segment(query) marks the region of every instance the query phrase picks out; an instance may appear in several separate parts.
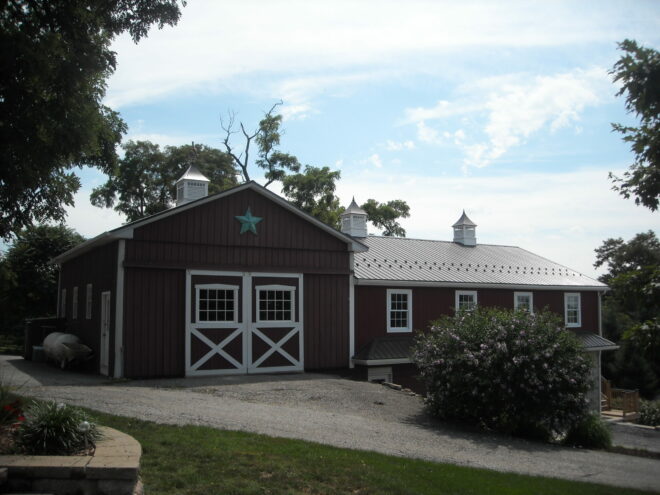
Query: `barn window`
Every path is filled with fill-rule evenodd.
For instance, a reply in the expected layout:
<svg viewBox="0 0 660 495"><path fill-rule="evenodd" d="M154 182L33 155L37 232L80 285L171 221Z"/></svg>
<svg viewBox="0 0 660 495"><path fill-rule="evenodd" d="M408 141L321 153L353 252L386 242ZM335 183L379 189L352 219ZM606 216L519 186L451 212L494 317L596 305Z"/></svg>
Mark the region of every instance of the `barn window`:
<svg viewBox="0 0 660 495"><path fill-rule="evenodd" d="M74 286L72 294L72 319L77 319L78 315L78 287Z"/></svg>
<svg viewBox="0 0 660 495"><path fill-rule="evenodd" d="M477 304L477 291L456 291L456 300L455 304L456 311L469 311L475 308Z"/></svg>
<svg viewBox="0 0 660 495"><path fill-rule="evenodd" d="M269 285L265 286L256 286L258 300L257 309L257 321L261 322L268 321L294 321L295 309L295 287L279 285Z"/></svg>
<svg viewBox="0 0 660 495"><path fill-rule="evenodd" d="M85 318L87 319L91 319L92 315L92 284L87 284L86 287L86 299Z"/></svg>
<svg viewBox="0 0 660 495"><path fill-rule="evenodd" d="M197 301L197 322L237 322L237 296L238 286L219 284L209 284L207 285L196 285Z"/></svg>
<svg viewBox="0 0 660 495"><path fill-rule="evenodd" d="M387 332L412 332L412 291L409 289L387 289Z"/></svg>
<svg viewBox="0 0 660 495"><path fill-rule="evenodd" d="M581 299L579 293L565 293L564 296L565 318L565 322L567 327L577 327L581 326Z"/></svg>
<svg viewBox="0 0 660 495"><path fill-rule="evenodd" d="M533 296L532 292L514 292L514 309L519 310L526 311L533 314Z"/></svg>

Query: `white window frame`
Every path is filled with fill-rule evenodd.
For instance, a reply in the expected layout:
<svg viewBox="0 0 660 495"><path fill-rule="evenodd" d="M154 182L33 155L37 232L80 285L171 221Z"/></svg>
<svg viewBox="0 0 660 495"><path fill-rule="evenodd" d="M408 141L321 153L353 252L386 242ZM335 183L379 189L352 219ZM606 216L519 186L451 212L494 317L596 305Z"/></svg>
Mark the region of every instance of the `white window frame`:
<svg viewBox="0 0 660 495"><path fill-rule="evenodd" d="M230 323L234 324L238 322L239 305L238 294L238 285L218 284L200 284L195 286L195 307L196 305L195 317L196 325L206 325L204 324L216 325L224 323ZM217 290L233 291L234 304L233 315L234 316L233 320L200 320L200 290L207 290L205 289Z"/></svg>
<svg viewBox="0 0 660 495"><path fill-rule="evenodd" d="M459 304L460 296L473 296L474 301L473 302L473 307L471 308L465 309L465 311L470 311L476 307L478 303L478 296L476 290L457 290L455 293L455 310L457 314L460 310Z"/></svg>
<svg viewBox="0 0 660 495"><path fill-rule="evenodd" d="M581 327L581 293L564 293L564 307L565 321L566 327ZM577 298L577 322L569 322L568 313L569 309L568 304L569 306L568 300L574 296Z"/></svg>
<svg viewBox="0 0 660 495"><path fill-rule="evenodd" d="M78 315L78 287L74 285L72 293L72 319L77 319Z"/></svg>
<svg viewBox="0 0 660 495"><path fill-rule="evenodd" d="M93 291L93 287L91 283L90 283L86 285L86 299L85 318L89 320L90 319L92 318L92 303Z"/></svg>
<svg viewBox="0 0 660 495"><path fill-rule="evenodd" d="M529 297L529 312L530 314L534 314L533 303L533 292L514 292L514 310L519 310L519 304L518 297L520 296L525 297Z"/></svg>
<svg viewBox="0 0 660 495"><path fill-rule="evenodd" d="M408 333L412 332L413 326L413 314L412 310L413 306L412 293L412 289L387 289L386 293L387 295L387 311L386 315L387 331L389 333ZM392 300L391 296L397 294L407 295L407 327L392 327L391 324ZM400 311L399 309L394 311Z"/></svg>
<svg viewBox="0 0 660 495"><path fill-rule="evenodd" d="M66 318L66 298L67 292L66 288L61 290L60 309L60 318Z"/></svg>
<svg viewBox="0 0 660 495"><path fill-rule="evenodd" d="M269 323L275 322L294 323L296 320L296 286L274 284L269 285L263 285L255 286L256 296L256 304L255 308L256 314L256 323ZM291 293L291 319L287 320L261 320L260 315L261 291L287 291Z"/></svg>

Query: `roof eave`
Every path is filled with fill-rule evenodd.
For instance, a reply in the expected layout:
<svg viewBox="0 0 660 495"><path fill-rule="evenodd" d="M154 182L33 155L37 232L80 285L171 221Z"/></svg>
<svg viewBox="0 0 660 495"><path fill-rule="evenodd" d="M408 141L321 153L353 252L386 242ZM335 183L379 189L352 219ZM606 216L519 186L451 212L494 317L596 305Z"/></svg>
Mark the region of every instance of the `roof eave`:
<svg viewBox="0 0 660 495"><path fill-rule="evenodd" d="M510 283L466 282L434 281L399 280L383 279L367 279L356 276L355 281L355 285L374 286L405 287L437 287L460 288L495 288L516 289L539 290L562 290L595 291L604 292L610 289L606 286L581 285L541 284L514 284Z"/></svg>

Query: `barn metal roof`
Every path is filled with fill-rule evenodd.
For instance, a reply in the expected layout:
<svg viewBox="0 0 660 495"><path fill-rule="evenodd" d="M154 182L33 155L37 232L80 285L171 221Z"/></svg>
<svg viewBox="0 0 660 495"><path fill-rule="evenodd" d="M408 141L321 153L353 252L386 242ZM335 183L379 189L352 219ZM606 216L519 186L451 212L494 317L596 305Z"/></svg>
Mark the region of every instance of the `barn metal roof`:
<svg viewBox="0 0 660 495"><path fill-rule="evenodd" d="M606 285L576 271L515 246L481 244L469 247L453 242L390 237L370 236L360 241L369 247L368 251L354 254L354 270L357 283L367 285L385 284L392 281L414 285L481 286L502 286L551 288L556 287L586 290L607 290Z"/></svg>
<svg viewBox="0 0 660 495"><path fill-rule="evenodd" d="M587 331L578 330L574 331L574 332L581 342L584 347L587 351L612 350L619 348L619 346L605 338L596 334Z"/></svg>
<svg viewBox="0 0 660 495"><path fill-rule="evenodd" d="M202 174L195 164L191 164L183 175L176 181L177 183L185 179L197 181L210 182L208 178Z"/></svg>
<svg viewBox="0 0 660 495"><path fill-rule="evenodd" d="M465 225L468 226L472 226L476 227L477 226L466 214L464 210L463 211L461 216L452 227L456 227Z"/></svg>
<svg viewBox="0 0 660 495"><path fill-rule="evenodd" d="M354 196L348 208L347 207L343 214L358 214L367 215L366 211L359 206L356 202Z"/></svg>

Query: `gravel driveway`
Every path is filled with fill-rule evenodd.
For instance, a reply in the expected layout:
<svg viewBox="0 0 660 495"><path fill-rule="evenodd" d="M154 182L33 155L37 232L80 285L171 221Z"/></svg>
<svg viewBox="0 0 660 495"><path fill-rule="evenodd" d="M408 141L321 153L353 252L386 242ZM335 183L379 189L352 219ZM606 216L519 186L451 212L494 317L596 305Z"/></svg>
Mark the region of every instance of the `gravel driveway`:
<svg viewBox="0 0 660 495"><path fill-rule="evenodd" d="M0 378L21 387L21 393L41 398L58 400L110 413L170 424L195 424L308 440L341 447L370 450L388 454L504 471L587 481L660 491L660 460L545 445L435 422L425 414L420 398L375 384L353 381L329 375L314 374L121 381L57 370L44 364L28 362L14 356L0 356Z"/></svg>

